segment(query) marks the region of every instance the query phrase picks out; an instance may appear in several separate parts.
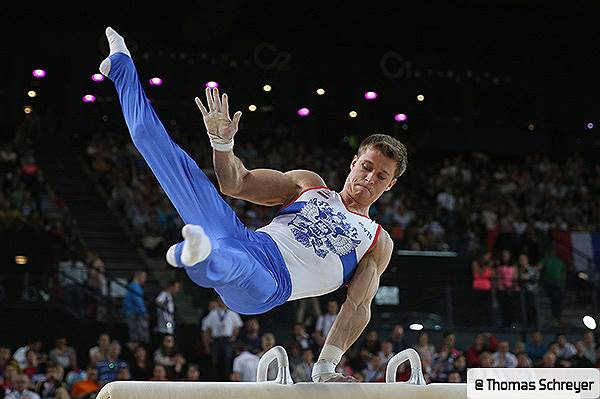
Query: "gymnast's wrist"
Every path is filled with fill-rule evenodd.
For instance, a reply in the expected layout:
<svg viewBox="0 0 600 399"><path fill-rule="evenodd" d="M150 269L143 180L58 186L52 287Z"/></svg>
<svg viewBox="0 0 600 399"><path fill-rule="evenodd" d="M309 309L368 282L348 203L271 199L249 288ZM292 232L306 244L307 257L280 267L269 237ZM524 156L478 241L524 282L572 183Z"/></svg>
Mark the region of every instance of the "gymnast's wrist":
<svg viewBox="0 0 600 399"><path fill-rule="evenodd" d="M223 139L215 135L209 133L210 144L214 150L222 152L229 152L233 151L234 143L234 139L232 138L228 140L227 139Z"/></svg>
<svg viewBox="0 0 600 399"><path fill-rule="evenodd" d="M328 362L333 363L335 367L340 361L344 353L343 350L333 345L325 344L323 348L320 353L319 358L317 362Z"/></svg>

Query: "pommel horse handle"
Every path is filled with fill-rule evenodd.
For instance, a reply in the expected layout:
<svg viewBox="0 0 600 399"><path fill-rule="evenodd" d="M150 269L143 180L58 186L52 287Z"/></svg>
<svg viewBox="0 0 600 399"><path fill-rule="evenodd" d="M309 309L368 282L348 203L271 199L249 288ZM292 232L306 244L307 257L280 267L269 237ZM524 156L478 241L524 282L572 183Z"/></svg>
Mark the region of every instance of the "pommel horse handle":
<svg viewBox="0 0 600 399"><path fill-rule="evenodd" d="M273 360L277 361L278 370L276 378L272 382L287 385L292 385L293 382L289 368L289 362L287 354L284 348L280 346L275 346L268 351L260 358L257 370L256 382L266 382L267 380L268 369L270 364Z"/></svg>
<svg viewBox="0 0 600 399"><path fill-rule="evenodd" d="M407 360L409 361L411 369L411 374L409 380L405 382L398 382L401 383L405 383L417 385L427 385L422 372L420 356L414 349L410 348L405 350L404 350L394 356L389 360L386 370L386 383L396 383L396 375L398 367Z"/></svg>

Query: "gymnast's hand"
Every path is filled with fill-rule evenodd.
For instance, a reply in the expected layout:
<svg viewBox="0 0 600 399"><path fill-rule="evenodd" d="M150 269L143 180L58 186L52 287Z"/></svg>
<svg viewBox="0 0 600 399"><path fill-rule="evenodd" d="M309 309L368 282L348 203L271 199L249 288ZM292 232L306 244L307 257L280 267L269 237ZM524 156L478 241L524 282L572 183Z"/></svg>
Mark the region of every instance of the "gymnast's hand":
<svg viewBox="0 0 600 399"><path fill-rule="evenodd" d="M326 372L312 376L313 382L317 383L318 382L350 382L348 383L358 382L358 380L352 376L346 376L340 373L335 372L333 373Z"/></svg>
<svg viewBox="0 0 600 399"><path fill-rule="evenodd" d="M241 111L237 111L231 120L229 113L228 99L227 94L223 94L221 99L217 88L212 89L206 87L206 94L208 109L207 111L200 99L196 96L195 101L202 114L203 118L208 134L211 139L211 143L214 139L218 139L223 143L228 143L232 141L234 136L238 130L238 126L242 113Z"/></svg>

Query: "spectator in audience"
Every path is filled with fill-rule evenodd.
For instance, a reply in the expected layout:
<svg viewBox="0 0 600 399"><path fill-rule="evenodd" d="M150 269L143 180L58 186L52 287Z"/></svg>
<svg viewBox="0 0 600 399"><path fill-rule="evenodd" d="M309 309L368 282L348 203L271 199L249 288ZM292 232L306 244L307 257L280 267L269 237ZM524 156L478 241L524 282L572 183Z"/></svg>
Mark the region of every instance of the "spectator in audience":
<svg viewBox="0 0 600 399"><path fill-rule="evenodd" d="M548 353L544 354L542 364L538 367L548 368L552 368L556 367L556 365L557 359L555 354L551 352L546 352Z"/></svg>
<svg viewBox="0 0 600 399"><path fill-rule="evenodd" d="M119 366L117 373L117 380L120 381L126 381L131 380L131 374L127 364L126 364Z"/></svg>
<svg viewBox="0 0 600 399"><path fill-rule="evenodd" d="M126 366L126 363L120 359L121 353L121 345L117 340L113 340L109 346L108 354L106 359L96 363L96 368L98 371L98 379L101 384L104 384L113 381L117 380L118 368L121 367Z"/></svg>
<svg viewBox="0 0 600 399"><path fill-rule="evenodd" d="M184 368L186 361L182 354L176 349L175 340L174 336L170 335L164 335L161 345L154 353L154 363L163 365L167 371L168 376L173 379L176 379L183 376Z"/></svg>
<svg viewBox="0 0 600 399"><path fill-rule="evenodd" d="M200 381L200 370L198 364L193 363L189 363L187 368L184 380L185 381L193 382L194 381Z"/></svg>
<svg viewBox="0 0 600 399"><path fill-rule="evenodd" d="M544 286L546 293L550 300L551 304L552 315L554 319L554 326L559 326L561 321L562 304L563 292L565 284L566 274L566 266L555 254L554 249L551 249L543 259L539 262L539 266L541 269L541 280Z"/></svg>
<svg viewBox="0 0 600 399"><path fill-rule="evenodd" d="M249 352L256 354L259 353L261 349L261 345L260 326L259 321L255 318L251 318L246 321L243 332L241 336L241 341L245 344Z"/></svg>
<svg viewBox="0 0 600 399"><path fill-rule="evenodd" d="M361 372L364 377L364 382L383 382L385 377L385 367L382 363L380 357L375 355L370 354L367 363L367 367Z"/></svg>
<svg viewBox="0 0 600 399"><path fill-rule="evenodd" d="M455 333L451 332L450 332L445 335L444 339L444 343L448 346L449 356L455 359L456 358L462 353L462 351L456 348L456 337Z"/></svg>
<svg viewBox="0 0 600 399"><path fill-rule="evenodd" d="M6 394L5 399L40 399L40 396L35 392L29 389L30 381L28 376L24 374L20 374L14 381L14 387L10 392Z"/></svg>
<svg viewBox="0 0 600 399"><path fill-rule="evenodd" d="M380 357L381 363L382 365L386 366L389 361L395 354L393 350L393 346L391 342L389 341L384 341L381 346L381 350L379 351L378 356Z"/></svg>
<svg viewBox="0 0 600 399"><path fill-rule="evenodd" d="M473 300L480 305L472 310L473 320L473 324L478 325L486 325L490 323L490 319L492 298L492 281L494 277L494 271L492 267L491 258L482 255L481 259L474 259L472 263L472 268L473 280L472 284L473 294Z"/></svg>
<svg viewBox="0 0 600 399"><path fill-rule="evenodd" d="M527 355L531 358L532 362L536 365L541 362L544 355L547 351L547 346L542 344L542 340L543 338L541 332L537 330L531 333L531 342L526 343L525 348Z"/></svg>
<svg viewBox="0 0 600 399"><path fill-rule="evenodd" d="M37 385L36 390L42 399L69 399L70 396L66 388L66 384L63 382L64 374L64 369L60 366L52 363L48 363L45 378L39 381Z"/></svg>
<svg viewBox="0 0 600 399"><path fill-rule="evenodd" d="M163 365L159 364L155 364L153 370L153 374L149 381L168 381L166 368Z"/></svg>
<svg viewBox="0 0 600 399"><path fill-rule="evenodd" d="M221 381L225 381L229 379L233 357L233 352L232 343L236 340L243 323L239 315L235 312L227 308L220 297L217 299L216 308L210 312L202 321L203 340L206 348L210 350L213 369L215 373L214 377Z"/></svg>
<svg viewBox="0 0 600 399"><path fill-rule="evenodd" d="M360 346L360 351L366 351L373 355L378 355L379 351L380 351L381 345L379 340L377 331L373 330L368 331L364 340Z"/></svg>
<svg viewBox="0 0 600 399"><path fill-rule="evenodd" d="M326 338L328 333L336 319L337 315L339 311L339 307L337 301L333 300L329 300L327 303L327 312L319 317L316 324L314 334Z"/></svg>
<svg viewBox="0 0 600 399"><path fill-rule="evenodd" d="M577 351L574 345L568 342L566 336L563 334L559 334L556 339L556 343L557 343L559 347L558 358L567 360L573 357L577 352Z"/></svg>
<svg viewBox="0 0 600 399"><path fill-rule="evenodd" d="M105 273L105 265L101 258L92 253L88 253L88 257L87 262L90 267L88 269L88 275L86 284L87 288L94 294L88 296L87 302L88 312L92 318L98 321L105 321L107 314L107 308L102 302L97 300L96 296L106 297L108 293L108 288Z"/></svg>
<svg viewBox="0 0 600 399"><path fill-rule="evenodd" d="M462 378L461 374L457 371L456 370L452 370L448 375L448 379L447 382L450 383L461 383L466 382L466 380Z"/></svg>
<svg viewBox="0 0 600 399"><path fill-rule="evenodd" d="M159 293L155 299L156 311L156 332L162 335L174 335L175 329L175 303L173 297L175 295L179 292L181 285L180 281L172 280L167 285L164 290Z"/></svg>
<svg viewBox="0 0 600 399"><path fill-rule="evenodd" d="M3 376L5 372L5 368L11 363L16 364L16 361L11 361L11 351L9 347L3 346L0 343L0 376Z"/></svg>
<svg viewBox="0 0 600 399"><path fill-rule="evenodd" d="M49 359L56 364L62 366L65 370L76 369L77 367L77 356L75 350L71 347L67 345L67 340L65 337L61 337L56 340L56 347L49 352Z"/></svg>
<svg viewBox="0 0 600 399"><path fill-rule="evenodd" d="M134 356L133 360L130 365L130 370L131 376L133 380L139 380L143 381L147 380L152 376L153 364L149 360L147 351L145 346L140 345L135 348L134 352Z"/></svg>
<svg viewBox="0 0 600 399"><path fill-rule="evenodd" d="M297 301L297 305L298 307L296 317L296 322L304 325L305 326L311 325L313 323L322 315L318 297L310 297L308 298L303 298Z"/></svg>
<svg viewBox="0 0 600 399"><path fill-rule="evenodd" d="M493 367L513 368L517 366L517 361L516 356L509 351L509 345L508 341L500 341L496 352L492 354L492 359Z"/></svg>
<svg viewBox="0 0 600 399"><path fill-rule="evenodd" d="M314 364L313 355L313 351L309 348L304 348L302 354L302 363L301 363L295 367L292 373L293 380L296 382L312 382L312 369Z"/></svg>
<svg viewBox="0 0 600 399"><path fill-rule="evenodd" d="M149 316L145 307L143 286L147 278L147 273L144 271L135 271L132 282L128 285L126 294L123 303L123 310L127 323L129 334L129 340L141 342L148 344L150 341L148 326Z"/></svg>
<svg viewBox="0 0 600 399"><path fill-rule="evenodd" d="M480 357L481 353L485 351L492 352L496 351L497 341L495 336L488 332L480 334L477 334L472 345L469 349L466 354L467 363L468 367L479 367Z"/></svg>
<svg viewBox="0 0 600 399"><path fill-rule="evenodd" d="M592 331L586 331L583 336L584 354L591 362L595 364L597 359L596 354L596 344L594 335ZM1 360L0 362L0 375L1 373Z"/></svg>
<svg viewBox="0 0 600 399"><path fill-rule="evenodd" d="M439 382L446 382L448 378L448 374L453 370L454 366L454 359L451 355L447 344L443 342L439 347L437 352L433 356L430 375L432 381Z"/></svg>
<svg viewBox="0 0 600 399"><path fill-rule="evenodd" d="M492 355L491 353L487 351L482 351L479 357L479 367L484 368L490 368L495 367L493 364L493 360Z"/></svg>
<svg viewBox="0 0 600 399"><path fill-rule="evenodd" d="M86 379L78 381L73 385L71 393L73 399L82 399L88 397L91 393L96 393L100 390L101 386L98 381L98 372L94 365L89 364L86 370Z"/></svg>
<svg viewBox="0 0 600 399"><path fill-rule="evenodd" d="M300 323L295 323L293 328L294 340L296 340L300 346L302 350L305 350L311 348L313 344L313 342L309 334L305 330L304 324Z"/></svg>
<svg viewBox="0 0 600 399"><path fill-rule="evenodd" d="M505 327L511 327L515 321L515 310L516 308L519 288L518 283L518 272L517 268L512 261L511 253L507 250L502 250L500 265L498 266L496 271L497 279L498 301L501 309L502 318L502 322Z"/></svg>
<svg viewBox="0 0 600 399"><path fill-rule="evenodd" d="M453 372L457 372L460 374L461 380L462 382L466 382L467 376L467 368L466 357L463 355L459 355L455 360L453 365L454 367ZM449 374L449 378L450 380L450 376Z"/></svg>
<svg viewBox="0 0 600 399"><path fill-rule="evenodd" d="M11 363L6 366L4 372L4 379L1 386L3 389L8 391L14 388L15 384L16 378L20 375L18 365L15 363Z"/></svg>
<svg viewBox="0 0 600 399"><path fill-rule="evenodd" d="M434 353L435 355L435 349L434 345L429 342L428 333L424 332L419 333L417 343L414 348L418 353L420 357L424 372L431 373L431 369L433 358Z"/></svg>
<svg viewBox="0 0 600 399"><path fill-rule="evenodd" d="M96 364L96 363L104 360L108 357L108 353L110 346L111 340L109 335L105 333L101 333L98 339L97 345L89 349L89 357L92 364Z"/></svg>
<svg viewBox="0 0 600 399"><path fill-rule="evenodd" d="M575 345L576 351L575 355L569 359L570 367L577 368L593 368L595 363L591 362L586 356L584 341L577 341Z"/></svg>
<svg viewBox="0 0 600 399"><path fill-rule="evenodd" d="M40 341L36 339L31 339L27 345L19 348L15 351L13 355L13 359L17 362L17 364L20 369L24 369L27 365L26 355L29 350L33 351L39 358L41 354L42 345Z"/></svg>
<svg viewBox="0 0 600 399"><path fill-rule="evenodd" d="M525 254L521 254L518 259L520 278L521 284L525 290L525 297L526 313L528 326L538 327L539 323L537 314L539 285L540 276L540 272L538 267L529 263L529 257Z"/></svg>
<svg viewBox="0 0 600 399"><path fill-rule="evenodd" d="M247 345L239 341L236 345L236 356L233 361L233 371L230 377L230 381L243 382L254 382L256 381L259 358L258 356L248 351Z"/></svg>
<svg viewBox="0 0 600 399"><path fill-rule="evenodd" d="M517 363L516 367L519 368L528 368L532 367L532 362L531 360L526 353L522 352L517 355Z"/></svg>
<svg viewBox="0 0 600 399"><path fill-rule="evenodd" d="M409 347L406 343L404 333L405 335L404 329L402 325L397 324L393 328L390 338L393 346L393 352L398 353L407 348Z"/></svg>
<svg viewBox="0 0 600 399"><path fill-rule="evenodd" d="M43 375L42 371L39 364L39 359L37 355L33 350L28 350L26 356L26 367L22 369L22 373L27 375L31 381L31 379L35 379L39 378L37 376L41 374Z"/></svg>

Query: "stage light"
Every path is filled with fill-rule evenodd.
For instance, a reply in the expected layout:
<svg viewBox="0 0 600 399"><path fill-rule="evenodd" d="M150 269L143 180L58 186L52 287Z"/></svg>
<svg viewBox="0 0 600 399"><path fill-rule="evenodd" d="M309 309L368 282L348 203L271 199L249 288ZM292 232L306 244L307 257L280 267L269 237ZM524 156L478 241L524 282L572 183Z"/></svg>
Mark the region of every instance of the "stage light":
<svg viewBox="0 0 600 399"><path fill-rule="evenodd" d="M373 91L369 91L364 94L365 99L369 100L373 100L377 98L378 96L379 95L375 92Z"/></svg>
<svg viewBox="0 0 600 399"><path fill-rule="evenodd" d="M257 110L257 106L253 104L252 104L248 106L249 111L253 112Z"/></svg>
<svg viewBox="0 0 600 399"><path fill-rule="evenodd" d="M594 123L590 122L589 121L586 125L586 127L589 131L590 130L594 128Z"/></svg>
<svg viewBox="0 0 600 399"><path fill-rule="evenodd" d="M96 73L91 76L92 81L97 82L101 82L105 79L104 75L100 74L101 73Z"/></svg>
<svg viewBox="0 0 600 399"><path fill-rule="evenodd" d="M297 111L298 115L302 117L306 117L310 114L310 110L308 108L304 107L302 108L301 108Z"/></svg>
<svg viewBox="0 0 600 399"><path fill-rule="evenodd" d="M28 259L27 256L22 255L18 255L16 256L15 257L15 264L20 265L25 265L28 263Z"/></svg>
<svg viewBox="0 0 600 399"><path fill-rule="evenodd" d="M82 101L85 103L92 103L96 101L96 97L94 95L90 94L87 94L82 97Z"/></svg>
<svg viewBox="0 0 600 399"><path fill-rule="evenodd" d="M320 88L316 90L316 94L321 96L325 94L325 90L322 88Z"/></svg>
<svg viewBox="0 0 600 399"><path fill-rule="evenodd" d="M32 107L30 106L25 106L23 109L24 113L26 114L30 114L32 111Z"/></svg>
<svg viewBox="0 0 600 399"><path fill-rule="evenodd" d="M219 84L215 81L210 81L206 83L206 87L211 89L218 88Z"/></svg>
<svg viewBox="0 0 600 399"><path fill-rule="evenodd" d="M591 330L595 330L597 326L597 324L594 318L588 315L587 315L583 317L583 323L587 328Z"/></svg>
<svg viewBox="0 0 600 399"><path fill-rule="evenodd" d="M262 89L264 90L262 91L269 92L273 89L272 88L270 85L266 84L265 84Z"/></svg>
<svg viewBox="0 0 600 399"><path fill-rule="evenodd" d="M28 97L33 98L37 96L37 95L36 91L32 90L31 90L27 92Z"/></svg>
<svg viewBox="0 0 600 399"><path fill-rule="evenodd" d="M398 114L396 114L394 118L397 122L403 122L407 120L408 119L406 114L400 113Z"/></svg>
<svg viewBox="0 0 600 399"><path fill-rule="evenodd" d="M163 84L163 80L161 78L157 77L154 77L149 80L150 85L155 86L161 86Z"/></svg>
<svg viewBox="0 0 600 399"><path fill-rule="evenodd" d="M535 124L531 123L528 126L528 130L530 131L534 131L535 129Z"/></svg>
<svg viewBox="0 0 600 399"><path fill-rule="evenodd" d="M350 111L349 114L349 116L352 118L356 118L358 114L357 112L353 110L354 111Z"/></svg>
<svg viewBox="0 0 600 399"><path fill-rule="evenodd" d="M409 325L409 329L415 331L419 331L423 329L425 327L422 324L418 323L414 323Z"/></svg>
<svg viewBox="0 0 600 399"><path fill-rule="evenodd" d="M418 96L417 94L417 101L421 102L424 101L425 98L424 95L419 94Z"/></svg>
<svg viewBox="0 0 600 399"><path fill-rule="evenodd" d="M42 69L36 69L32 71L32 75L36 78L41 79L39 78L44 78L46 75L46 71Z"/></svg>

